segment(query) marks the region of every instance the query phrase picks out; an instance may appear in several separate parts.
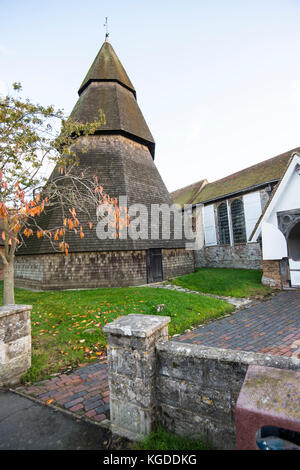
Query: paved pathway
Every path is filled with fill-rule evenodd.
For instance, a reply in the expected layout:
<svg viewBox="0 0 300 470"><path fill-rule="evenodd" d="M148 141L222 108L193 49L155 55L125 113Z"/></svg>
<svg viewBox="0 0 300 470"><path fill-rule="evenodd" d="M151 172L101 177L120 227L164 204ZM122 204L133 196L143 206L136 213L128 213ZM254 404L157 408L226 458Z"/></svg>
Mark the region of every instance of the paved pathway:
<svg viewBox="0 0 300 470"><path fill-rule="evenodd" d="M188 333L180 336L174 337L173 340L206 345L221 348L234 349L279 355L300 357L300 291L285 291L277 294L270 299L251 306L226 317L212 322L195 329ZM98 362L82 367L70 373L61 375L30 386L17 387L16 391L27 396L31 396L44 403L58 407L72 413L78 417L104 424L104 420L109 419L109 399L107 363L105 359L100 359Z"/></svg>
<svg viewBox="0 0 300 470"><path fill-rule="evenodd" d="M221 296L214 294L210 294L193 290L186 288L173 284L168 284L164 282L159 282L155 283L150 283L139 287L161 288L169 290L174 290L178 292L182 292L195 294L215 298L226 301L233 305L237 308L241 308L249 305L253 302L249 299L245 298L237 298L233 297Z"/></svg>
<svg viewBox="0 0 300 470"><path fill-rule="evenodd" d="M24 395L33 397L45 404L50 405L54 405L72 413L76 413L76 416L83 417L100 423L109 418L109 397L107 362L103 359L95 363L80 368L70 373L66 374L36 383L30 386L24 386L16 388L15 391Z"/></svg>
<svg viewBox="0 0 300 470"><path fill-rule="evenodd" d="M112 438L109 431L100 427L95 423L88 422L76 419L70 415L59 412L53 408L42 406L38 403L8 391L2 391L0 395L0 450L101 450L106 449L111 446Z"/></svg>
<svg viewBox="0 0 300 470"><path fill-rule="evenodd" d="M178 341L201 344L208 346L229 349L234 349L279 355L300 357L300 291L284 291L275 295L269 300L264 301L245 309L239 311L225 318L214 321L213 322L195 329L188 333L174 338L173 340Z"/></svg>

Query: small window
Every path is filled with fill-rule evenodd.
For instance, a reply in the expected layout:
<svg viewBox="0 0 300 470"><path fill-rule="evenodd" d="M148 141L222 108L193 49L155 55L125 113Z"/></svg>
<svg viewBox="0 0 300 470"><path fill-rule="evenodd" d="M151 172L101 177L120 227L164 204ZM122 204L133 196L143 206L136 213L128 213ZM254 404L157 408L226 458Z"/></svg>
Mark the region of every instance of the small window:
<svg viewBox="0 0 300 470"><path fill-rule="evenodd" d="M230 239L229 226L228 219L227 204L223 203L218 206L217 212L218 218L219 239L219 243L222 244L230 244Z"/></svg>
<svg viewBox="0 0 300 470"><path fill-rule="evenodd" d="M245 220L243 203L241 199L237 199L232 202L231 207L231 215L232 223L233 239L234 243L244 243L247 241L246 236Z"/></svg>

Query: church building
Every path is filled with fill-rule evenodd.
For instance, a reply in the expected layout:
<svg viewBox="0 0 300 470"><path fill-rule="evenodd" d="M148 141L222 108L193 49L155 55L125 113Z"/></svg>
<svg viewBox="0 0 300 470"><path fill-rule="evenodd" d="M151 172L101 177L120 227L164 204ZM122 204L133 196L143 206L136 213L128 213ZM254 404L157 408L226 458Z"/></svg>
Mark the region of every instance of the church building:
<svg viewBox="0 0 300 470"><path fill-rule="evenodd" d="M186 203L192 205L193 209L199 208L197 213L200 236L200 247L195 253L195 267L263 269L262 283L276 288L296 288L300 286L300 146L289 151L264 161L211 183L204 179L171 193L173 201L183 207Z"/></svg>
<svg viewBox="0 0 300 470"><path fill-rule="evenodd" d="M79 98L71 114L73 120L81 122L92 122L99 117L99 109L105 114L105 123L92 135L78 137L75 144L76 153L79 159L79 168L97 177L105 192L112 198L127 197L128 205L143 204L151 216L151 206L155 204L172 206L173 202L154 162L155 152L155 142L139 107L137 102L135 89L110 43L106 40L102 46L79 89ZM18 250L15 265L16 286L25 288L46 289L90 288L141 285L166 279L194 271L194 252L185 249L185 240L174 236L174 230L167 239L161 235L157 238L125 239L98 239L96 232L97 221L96 212L92 230L87 230L83 239L70 233L69 240L69 255L56 252L45 237L32 237ZM43 223L44 230L55 227L55 223L62 215L45 211Z"/></svg>

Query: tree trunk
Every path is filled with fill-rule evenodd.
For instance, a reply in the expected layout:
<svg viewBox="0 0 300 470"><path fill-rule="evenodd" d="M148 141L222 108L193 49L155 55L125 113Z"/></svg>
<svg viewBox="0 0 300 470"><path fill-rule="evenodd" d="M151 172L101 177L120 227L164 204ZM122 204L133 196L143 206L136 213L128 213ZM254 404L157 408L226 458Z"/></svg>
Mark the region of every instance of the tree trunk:
<svg viewBox="0 0 300 470"><path fill-rule="evenodd" d="M14 257L8 264L3 266L3 274L4 286L3 305L15 304L14 293Z"/></svg>

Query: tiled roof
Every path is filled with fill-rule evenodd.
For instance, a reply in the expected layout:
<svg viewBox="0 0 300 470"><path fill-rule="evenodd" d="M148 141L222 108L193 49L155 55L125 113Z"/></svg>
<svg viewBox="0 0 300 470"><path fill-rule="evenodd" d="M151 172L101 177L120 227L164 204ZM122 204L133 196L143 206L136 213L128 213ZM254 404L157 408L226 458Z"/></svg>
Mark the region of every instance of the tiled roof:
<svg viewBox="0 0 300 470"><path fill-rule="evenodd" d="M197 182L172 192L170 194L171 197L174 202L175 203L183 207L185 203L186 204L191 204L193 200L195 200L200 192L207 183L208 183L207 180L201 180Z"/></svg>
<svg viewBox="0 0 300 470"><path fill-rule="evenodd" d="M256 186L262 185L272 181L276 181L280 180L284 172L292 154L300 151L300 146L284 153L247 168L204 186L202 190L198 194L190 203L194 204L199 203L203 203L220 198L222 198L238 192L247 190ZM182 191L187 188L182 188L182 190L178 190L174 193L180 194L180 198L183 199Z"/></svg>

